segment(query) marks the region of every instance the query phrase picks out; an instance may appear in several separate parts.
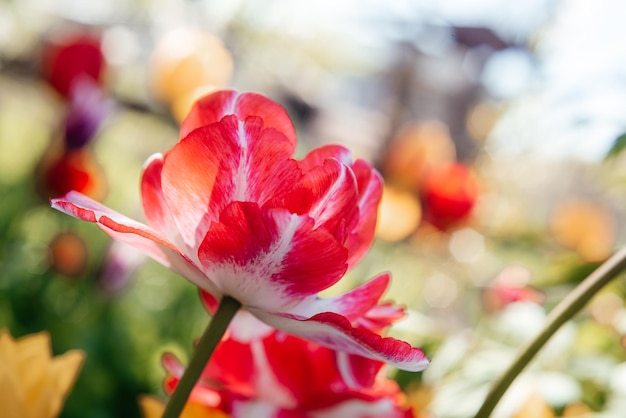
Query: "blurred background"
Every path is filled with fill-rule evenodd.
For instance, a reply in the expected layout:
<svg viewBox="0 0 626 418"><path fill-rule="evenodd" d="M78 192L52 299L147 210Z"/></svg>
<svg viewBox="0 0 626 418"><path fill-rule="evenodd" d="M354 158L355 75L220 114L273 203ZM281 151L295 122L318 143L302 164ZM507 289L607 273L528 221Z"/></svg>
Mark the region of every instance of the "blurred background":
<svg viewBox="0 0 626 418"><path fill-rule="evenodd" d="M94 225L80 222L49 208L48 200L75 188L136 219L143 219L138 186L143 163L151 154L168 150L177 140L178 125L196 97L212 89L226 87L259 92L281 103L291 115L300 137L299 156L325 143L341 143L375 164L386 180L375 245L360 265L327 294L343 291L386 270L394 277L387 297L407 306L409 315L390 332L424 348L433 363L423 374L389 372L401 383L417 417L467 417L477 410L493 380L509 365L518 347L540 329L547 311L625 241L626 173L626 34L623 29L626 4L618 0L539 0L512 2L506 0L276 1L145 0L141 1L1 0L0 5L0 328L8 328L15 337L48 329L55 354L77 347L87 352L87 360L61 417L139 417L137 396L148 393L162 395L160 355L167 349L185 360L209 317L200 305L195 287L129 248L116 245ZM626 405L626 288L619 278L592 301L587 309L564 327L504 398L497 417L620 417Z"/></svg>

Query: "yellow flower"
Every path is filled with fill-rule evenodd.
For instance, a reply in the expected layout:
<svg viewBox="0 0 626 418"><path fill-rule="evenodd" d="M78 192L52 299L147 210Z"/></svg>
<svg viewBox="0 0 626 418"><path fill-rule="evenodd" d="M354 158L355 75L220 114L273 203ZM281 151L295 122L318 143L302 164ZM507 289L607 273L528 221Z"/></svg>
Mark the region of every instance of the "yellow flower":
<svg viewBox="0 0 626 418"><path fill-rule="evenodd" d="M179 418L229 418L229 415L217 409L191 401L186 404ZM144 395L139 398L139 402L141 409L143 418L161 418L165 409L165 404L160 400L152 396Z"/></svg>
<svg viewBox="0 0 626 418"><path fill-rule="evenodd" d="M6 418L52 418L58 416L61 411L66 396L74 382L85 357L84 351L76 350L71 350L64 354L53 358L50 349L50 335L46 332L32 334L15 340L7 330L3 329L0 333L0 405L2 409L2 416Z"/></svg>

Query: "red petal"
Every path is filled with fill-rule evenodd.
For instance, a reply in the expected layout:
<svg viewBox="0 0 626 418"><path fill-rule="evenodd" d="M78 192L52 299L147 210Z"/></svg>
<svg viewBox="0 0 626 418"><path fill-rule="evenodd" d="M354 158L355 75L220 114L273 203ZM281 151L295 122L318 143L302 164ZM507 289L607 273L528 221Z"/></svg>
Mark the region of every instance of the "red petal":
<svg viewBox="0 0 626 418"><path fill-rule="evenodd" d="M283 195L292 188L301 177L301 173L296 161L291 158L295 150L285 136L271 129L258 130L261 120L257 118L248 118L245 124L245 131L248 137L249 145L249 157L245 169L248 175L248 185L247 196L249 201L254 201L262 205L269 199L278 195Z"/></svg>
<svg viewBox="0 0 626 418"><path fill-rule="evenodd" d="M326 347L274 330L271 334L260 340L249 342L243 342L233 339L227 339L221 342L203 375L205 384L215 387L225 386L233 395L261 399L273 404L285 407L289 405L300 410L309 410L322 408L357 397L364 398L372 398L368 395L356 393L352 389L369 389L382 365L381 362L350 355L343 355L347 360L347 368L352 386L343 381L342 364L338 363L338 353Z"/></svg>
<svg viewBox="0 0 626 418"><path fill-rule="evenodd" d="M88 34L82 34L78 33L67 36L56 43L52 42L45 47L42 62L44 76L57 91L66 97L68 97L73 84L82 77L99 81L103 72L105 63L103 54L100 48L100 40Z"/></svg>
<svg viewBox="0 0 626 418"><path fill-rule="evenodd" d="M141 185L142 200L144 212L148 223L151 226L162 235L179 245L184 245L179 232L167 206L163 193L161 185L161 176L163 165L163 156L159 154L154 154L146 163L142 174Z"/></svg>
<svg viewBox="0 0 626 418"><path fill-rule="evenodd" d="M291 159L294 149L285 136L274 130L263 129L263 121L257 117L249 117L245 123L232 116L226 116L221 122L199 129L208 132L215 132L207 135L219 141L211 146L220 155L220 164L209 206L213 214L219 214L231 201L242 201L255 202L261 205L274 196L283 195L292 188L301 177L301 173L295 161Z"/></svg>
<svg viewBox="0 0 626 418"><path fill-rule="evenodd" d="M352 165L352 154L350 150L340 145L328 145L316 148L309 152L299 163L301 169L305 173L313 168L323 165L325 160L329 158L334 158L345 165L350 166Z"/></svg>
<svg viewBox="0 0 626 418"><path fill-rule="evenodd" d="M350 354L343 352L335 352L337 367L344 381L350 387L355 389L371 387L374 383L379 371L384 363L379 361L357 355Z"/></svg>
<svg viewBox="0 0 626 418"><path fill-rule="evenodd" d="M200 290L200 296L202 304L209 313L214 314L219 306L219 301L212 294L201 289Z"/></svg>
<svg viewBox="0 0 626 418"><path fill-rule="evenodd" d="M390 277L389 273L383 273L346 293L332 298L311 298L302 302L293 308L289 310L289 313L297 316L308 317L324 312L334 312L346 317L351 321L356 321L361 319L371 310L377 306L382 296L388 287L390 282Z"/></svg>
<svg viewBox="0 0 626 418"><path fill-rule="evenodd" d="M250 344L241 343L232 339L225 339L220 342L215 351L210 361L207 365L203 373L203 380L210 386L217 388L223 385L227 386L229 391L235 392L239 395L253 396L255 391L254 386L255 369L253 356Z"/></svg>
<svg viewBox="0 0 626 418"><path fill-rule="evenodd" d="M349 268L355 265L364 255L369 249L374 239L379 204L382 196L383 182L379 173L371 167L371 165L363 160L357 160L352 167L355 174L358 186L358 196L359 220L357 226L348 237L346 245L350 253L349 262Z"/></svg>
<svg viewBox="0 0 626 418"><path fill-rule="evenodd" d="M235 114L242 122L251 116L258 116L264 121L264 128L272 128L285 135L295 149L296 141L295 130L287 113L280 105L264 96L254 93L241 93L231 90L223 90L208 95L198 100L181 126L180 138L184 138L188 133L199 127L220 121L226 115Z"/></svg>
<svg viewBox="0 0 626 418"><path fill-rule="evenodd" d="M350 388L345 384L337 367L335 353L334 351L294 336L287 335L281 332L274 332L271 336L264 338L263 342L265 354L276 380L294 396L297 404L305 409L309 405L319 403L321 399L329 396L333 392L347 392Z"/></svg>
<svg viewBox="0 0 626 418"><path fill-rule="evenodd" d="M236 90L220 90L207 95L197 100L190 111L190 112L182 123L179 138L181 139L187 136L190 132L199 127L211 124L220 121L225 115L234 114L234 104L239 94Z"/></svg>
<svg viewBox="0 0 626 418"><path fill-rule="evenodd" d="M346 317L352 321L356 320L364 316L372 309L378 305L380 299L390 284L390 273L382 273L376 277L348 292L344 294L330 299L329 301L332 307L329 311L338 313Z"/></svg>
<svg viewBox="0 0 626 418"><path fill-rule="evenodd" d="M249 309L253 314L266 323L278 329L333 349L385 362L400 369L410 371L422 371L428 366L429 362L421 349L412 347L408 343L389 337L385 338L365 329L353 327L348 319L338 314L331 312L320 313L310 318L295 317L288 314L268 312L254 309Z"/></svg>
<svg viewBox="0 0 626 418"><path fill-rule="evenodd" d="M304 173L323 165L325 160L330 158L335 159L353 170L357 182L359 219L358 224L354 226L354 230L349 232L347 246L350 253L349 268L356 264L368 250L373 242L377 217L378 207L382 194L382 179L379 173L368 163L363 160L357 160L353 165L351 152L344 147L336 145L328 145L312 150L299 164Z"/></svg>
<svg viewBox="0 0 626 418"><path fill-rule="evenodd" d="M197 130L180 142L170 151L165 155L162 169L161 180L162 194L171 214L184 241L191 247L197 247L197 243L201 242L210 222L214 220L208 212L209 204L219 166L219 131Z"/></svg>
<svg viewBox="0 0 626 418"><path fill-rule="evenodd" d="M312 230L313 222L310 218L294 215L282 209L261 209L255 204L247 202L233 202L222 212L219 223L213 223L199 249L199 257L209 277L219 285L224 294L229 294L244 304L275 310L294 301L323 290L336 282L345 272L347 251L340 245L323 229Z"/></svg>
<svg viewBox="0 0 626 418"><path fill-rule="evenodd" d="M282 206L297 214L306 214L315 219L315 228L325 228L342 243L347 237L348 231L355 227L358 220L357 193L357 183L352 172L348 167L334 159L327 159L322 166L315 167L307 172L298 186L283 198L269 202L267 206Z"/></svg>
<svg viewBox="0 0 626 418"><path fill-rule="evenodd" d="M361 317L355 321L358 325L372 331L379 332L405 317L406 313L404 307L398 306L391 302L387 302L375 306L369 310Z"/></svg>
<svg viewBox="0 0 626 418"><path fill-rule="evenodd" d="M65 197L51 200L51 206L56 209L80 219L96 223L108 234L115 239L135 247L158 262L178 273L200 287L216 295L220 294L210 280L199 271L193 263L183 252L152 229L145 225L122 215L99 203L77 192L70 192Z"/></svg>
<svg viewBox="0 0 626 418"><path fill-rule="evenodd" d="M296 162L290 159L293 149L292 145L285 136L274 130L263 128L263 121L257 117L249 117L245 123L240 121L234 116L226 116L219 122L195 130L182 140L166 155L162 175L163 193L168 206L185 241L190 245L200 243L210 223L217 220L220 212L233 201L249 201L261 203L277 195L282 195L292 188L301 175Z"/></svg>

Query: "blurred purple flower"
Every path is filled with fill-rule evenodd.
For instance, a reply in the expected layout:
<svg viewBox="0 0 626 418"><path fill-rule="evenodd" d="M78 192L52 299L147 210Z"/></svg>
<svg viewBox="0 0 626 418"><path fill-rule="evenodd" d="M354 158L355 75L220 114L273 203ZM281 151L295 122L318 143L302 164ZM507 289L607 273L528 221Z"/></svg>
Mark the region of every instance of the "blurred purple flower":
<svg viewBox="0 0 626 418"><path fill-rule="evenodd" d="M98 282L100 286L105 292L113 294L121 291L129 282L132 276L145 258L144 254L133 248L114 242L109 249L98 276Z"/></svg>
<svg viewBox="0 0 626 418"><path fill-rule="evenodd" d="M73 85L70 92L71 99L65 125L65 144L68 149L76 149L85 146L95 135L102 123L111 112L113 108L113 102L104 95L99 85L94 81L88 78L80 77Z"/></svg>

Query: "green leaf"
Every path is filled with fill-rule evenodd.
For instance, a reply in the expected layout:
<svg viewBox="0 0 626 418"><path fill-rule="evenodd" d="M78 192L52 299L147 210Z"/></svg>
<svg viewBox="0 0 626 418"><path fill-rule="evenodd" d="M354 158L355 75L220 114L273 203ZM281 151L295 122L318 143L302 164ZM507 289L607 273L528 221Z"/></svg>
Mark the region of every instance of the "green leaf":
<svg viewBox="0 0 626 418"><path fill-rule="evenodd" d="M615 139L615 140L609 151L608 151L606 156L605 159L609 159L618 156L626 147L626 133L623 133Z"/></svg>

